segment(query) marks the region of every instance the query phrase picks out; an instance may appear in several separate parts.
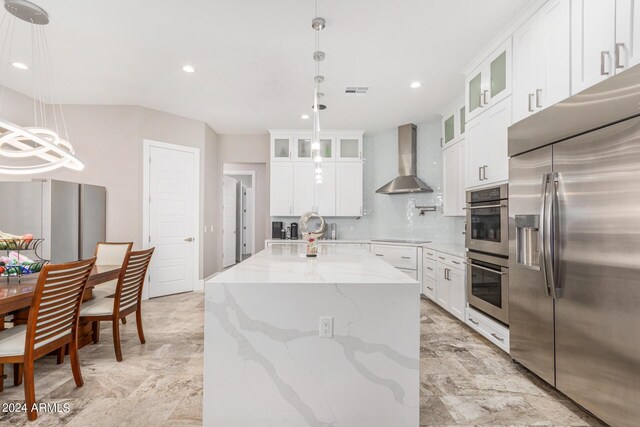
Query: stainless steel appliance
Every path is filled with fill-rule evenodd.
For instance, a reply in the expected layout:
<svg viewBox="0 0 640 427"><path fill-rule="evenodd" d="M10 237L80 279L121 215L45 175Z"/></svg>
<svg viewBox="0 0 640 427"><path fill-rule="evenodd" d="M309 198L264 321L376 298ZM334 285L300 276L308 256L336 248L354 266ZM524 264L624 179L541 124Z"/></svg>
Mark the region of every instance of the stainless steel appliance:
<svg viewBox="0 0 640 427"><path fill-rule="evenodd" d="M279 239L283 238L282 236L284 227L282 221L273 221L272 224L272 239Z"/></svg>
<svg viewBox="0 0 640 427"><path fill-rule="evenodd" d="M299 234L298 223L292 222L290 225L290 239L293 240L298 240L299 238Z"/></svg>
<svg viewBox="0 0 640 427"><path fill-rule="evenodd" d="M509 325L509 287L508 260L504 258L476 252L470 251L467 254L468 259L467 278L467 300L470 305L480 310L499 321L505 324Z"/></svg>
<svg viewBox="0 0 640 427"><path fill-rule="evenodd" d="M500 186L481 190L471 190L466 192L466 208L467 216L466 225L467 229L465 234L466 246L469 250L478 251L507 257L509 252L508 229L508 184Z"/></svg>
<svg viewBox="0 0 640 427"><path fill-rule="evenodd" d="M13 234L31 233L35 236L44 238L41 256L55 263L74 261L89 258L94 255L96 243L106 240L106 191L104 187L53 180L36 180L25 182L0 182L0 193L6 202L0 212L0 229Z"/></svg>
<svg viewBox="0 0 640 427"><path fill-rule="evenodd" d="M510 247L509 270L511 277L509 294L510 352L513 358L608 424L618 426L637 425L640 416L640 195L640 67L635 67L512 126L509 130L510 177Z"/></svg>
<svg viewBox="0 0 640 427"><path fill-rule="evenodd" d="M432 192L434 191L417 176L417 129L415 124L407 124L398 127L398 176L377 190L376 193L387 194L399 194L423 192Z"/></svg>

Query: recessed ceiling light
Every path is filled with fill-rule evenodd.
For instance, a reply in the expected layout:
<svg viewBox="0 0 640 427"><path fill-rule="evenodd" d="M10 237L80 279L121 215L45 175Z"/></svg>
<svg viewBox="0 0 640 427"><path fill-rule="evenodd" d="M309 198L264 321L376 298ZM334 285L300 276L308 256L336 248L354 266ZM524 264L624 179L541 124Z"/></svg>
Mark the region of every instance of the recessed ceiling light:
<svg viewBox="0 0 640 427"><path fill-rule="evenodd" d="M303 114L299 117L304 120L308 120L310 118L308 114Z"/></svg>
<svg viewBox="0 0 640 427"><path fill-rule="evenodd" d="M184 65L182 68L183 71L187 73L195 73L196 71L194 67L190 65Z"/></svg>
<svg viewBox="0 0 640 427"><path fill-rule="evenodd" d="M18 62L12 62L11 65L16 68L22 70L28 70L29 68L26 64Z"/></svg>
<svg viewBox="0 0 640 427"><path fill-rule="evenodd" d="M410 84L410 87L416 89L414 88L418 88L422 86L422 83L417 81L415 81Z"/></svg>

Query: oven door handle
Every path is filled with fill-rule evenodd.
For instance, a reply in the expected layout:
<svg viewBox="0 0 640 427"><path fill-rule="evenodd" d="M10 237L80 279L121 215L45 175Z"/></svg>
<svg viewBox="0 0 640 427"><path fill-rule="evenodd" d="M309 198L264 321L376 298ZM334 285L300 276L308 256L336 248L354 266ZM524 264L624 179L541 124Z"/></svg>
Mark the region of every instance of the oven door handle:
<svg viewBox="0 0 640 427"><path fill-rule="evenodd" d="M501 275L505 275L508 273L506 272L499 271L485 267L476 264L468 263L464 263L467 265L473 268L477 268L491 272L497 274Z"/></svg>
<svg viewBox="0 0 640 427"><path fill-rule="evenodd" d="M505 204L497 204L495 205L474 206L470 206L465 209L471 209L471 210L475 209L492 208L500 208L507 207L507 205Z"/></svg>

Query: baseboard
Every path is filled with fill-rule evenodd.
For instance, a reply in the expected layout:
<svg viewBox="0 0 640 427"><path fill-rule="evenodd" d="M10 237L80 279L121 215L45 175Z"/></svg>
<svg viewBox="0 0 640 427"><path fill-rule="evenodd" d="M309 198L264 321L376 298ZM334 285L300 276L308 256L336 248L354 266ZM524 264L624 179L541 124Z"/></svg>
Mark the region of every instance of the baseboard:
<svg viewBox="0 0 640 427"><path fill-rule="evenodd" d="M194 289L195 292L202 291L204 291L204 287L205 279L200 279L196 281Z"/></svg>

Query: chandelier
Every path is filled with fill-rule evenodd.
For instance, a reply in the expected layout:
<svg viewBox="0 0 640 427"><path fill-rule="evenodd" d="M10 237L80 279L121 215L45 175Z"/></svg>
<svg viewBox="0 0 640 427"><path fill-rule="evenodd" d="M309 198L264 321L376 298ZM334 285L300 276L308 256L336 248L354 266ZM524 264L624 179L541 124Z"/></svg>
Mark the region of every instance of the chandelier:
<svg viewBox="0 0 640 427"><path fill-rule="evenodd" d="M318 102L323 95L320 91L320 86L324 81L324 77L320 73L320 63L325 59L325 53L320 50L320 32L325 28L326 24L325 20L318 16L318 0L315 1L316 11L316 17L312 21L312 27L315 31L315 49L313 56L315 63L314 91L313 115L313 127L311 149L315 164L315 178L317 184L322 184L322 162L320 138L320 111L327 107Z"/></svg>
<svg viewBox="0 0 640 427"><path fill-rule="evenodd" d="M2 105L5 85L0 79L0 174L39 174L64 167L78 171L83 170L84 165L75 155L73 147L68 141L68 132L60 101L59 92L53 81L53 67L44 28L49 22L49 17L46 11L37 5L26 0L4 0L4 5L7 12L0 19L0 35L4 36L0 41L0 78L6 75L9 64L23 72L31 72L33 84L33 126L23 127L2 118L7 107ZM31 67L23 63L11 62L12 46L16 25L24 25L24 21L30 26L32 53L32 62Z"/></svg>

